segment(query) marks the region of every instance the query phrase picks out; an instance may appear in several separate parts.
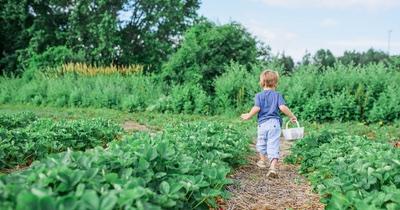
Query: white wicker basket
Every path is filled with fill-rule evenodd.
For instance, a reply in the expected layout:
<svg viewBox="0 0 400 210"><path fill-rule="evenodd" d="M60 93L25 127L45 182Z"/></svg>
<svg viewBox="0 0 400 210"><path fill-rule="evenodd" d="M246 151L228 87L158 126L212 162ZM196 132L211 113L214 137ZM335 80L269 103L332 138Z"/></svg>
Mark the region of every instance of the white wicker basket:
<svg viewBox="0 0 400 210"><path fill-rule="evenodd" d="M303 138L304 136L304 127L300 127L300 125L298 121L296 121L297 125L297 128L287 128L290 122L289 120L286 124L286 129L283 129L283 135L285 139L289 141Z"/></svg>

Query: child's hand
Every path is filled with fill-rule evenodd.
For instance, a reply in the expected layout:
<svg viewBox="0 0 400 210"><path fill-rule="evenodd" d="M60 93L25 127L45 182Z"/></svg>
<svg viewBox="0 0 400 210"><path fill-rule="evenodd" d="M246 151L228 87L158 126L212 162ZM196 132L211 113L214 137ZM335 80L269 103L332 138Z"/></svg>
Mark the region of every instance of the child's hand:
<svg viewBox="0 0 400 210"><path fill-rule="evenodd" d="M241 115L242 120L249 120L251 117L250 113L246 113Z"/></svg>
<svg viewBox="0 0 400 210"><path fill-rule="evenodd" d="M292 123L298 122L297 121L297 120L296 116L293 115L290 119Z"/></svg>

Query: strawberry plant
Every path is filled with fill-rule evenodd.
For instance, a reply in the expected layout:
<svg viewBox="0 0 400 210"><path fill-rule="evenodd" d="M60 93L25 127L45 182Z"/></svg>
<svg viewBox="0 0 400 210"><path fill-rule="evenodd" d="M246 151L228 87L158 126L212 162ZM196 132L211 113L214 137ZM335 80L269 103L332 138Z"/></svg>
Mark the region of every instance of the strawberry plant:
<svg viewBox="0 0 400 210"><path fill-rule="evenodd" d="M23 114L13 116L17 121L10 124L4 124L0 129L0 169L11 168L23 164L29 164L34 160L43 158L49 154L64 151L68 148L75 150L83 150L97 146L103 146L118 136L121 131L119 125L103 119L79 120L65 121L67 120L56 121L49 119L37 119L29 123L28 119L33 119L32 115ZM26 127L21 127L23 123L28 124ZM10 119L4 117L1 119ZM21 119L25 119L24 123ZM6 120L1 121L6 123Z"/></svg>
<svg viewBox="0 0 400 210"><path fill-rule="evenodd" d="M348 136L329 132L325 132L321 135L312 135L296 143L292 150L292 154L285 160L294 163L301 163L300 171L307 176L316 190L323 195L322 201L327 204L326 209L400 209L400 151L385 142L372 141L360 136Z"/></svg>
<svg viewBox="0 0 400 210"><path fill-rule="evenodd" d="M0 128L9 129L24 127L28 125L32 122L36 120L37 120L37 116L34 113L30 112L20 112L22 113L11 114L1 113L0 116Z"/></svg>
<svg viewBox="0 0 400 210"><path fill-rule="evenodd" d="M239 159L249 152L248 141L244 134L227 125L216 123L196 122L177 125L175 129L171 127L156 135L150 135L146 133L137 133L131 136L127 136L121 141L110 142L106 150L100 147L85 151L69 151L51 155L34 164L27 170L0 177L0 209L23 209L27 206L34 206L41 209L206 209L216 206L216 197L228 197L224 185L231 183L227 176L232 166L239 163L235 158Z"/></svg>

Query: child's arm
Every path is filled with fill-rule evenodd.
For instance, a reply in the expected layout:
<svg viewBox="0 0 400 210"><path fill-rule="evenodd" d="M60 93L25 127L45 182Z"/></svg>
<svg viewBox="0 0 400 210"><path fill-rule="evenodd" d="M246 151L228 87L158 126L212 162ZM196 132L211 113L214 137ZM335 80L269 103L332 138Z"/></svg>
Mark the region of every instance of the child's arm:
<svg viewBox="0 0 400 210"><path fill-rule="evenodd" d="M242 114L241 117L243 120L248 120L260 111L260 107L256 106L253 106L249 113Z"/></svg>
<svg viewBox="0 0 400 210"><path fill-rule="evenodd" d="M290 118L291 122L293 122L293 123L297 121L297 118L296 117L286 105L280 105L279 107L280 111L281 111L287 116Z"/></svg>

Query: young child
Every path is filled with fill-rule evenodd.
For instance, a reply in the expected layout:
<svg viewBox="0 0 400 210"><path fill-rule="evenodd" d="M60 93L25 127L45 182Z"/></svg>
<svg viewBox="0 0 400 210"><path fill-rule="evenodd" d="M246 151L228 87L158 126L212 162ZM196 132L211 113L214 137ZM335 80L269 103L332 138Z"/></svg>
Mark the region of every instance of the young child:
<svg viewBox="0 0 400 210"><path fill-rule="evenodd" d="M256 146L257 150L260 154L260 159L256 164L261 168L267 168L267 155L270 162L270 167L267 177L277 178L276 166L279 158L280 140L282 120L279 113L279 110L289 117L292 122L296 122L297 118L296 117L285 104L285 102L281 94L275 91L278 83L279 77L277 72L269 70L264 70L260 76L260 85L263 89L263 91L256 94L255 99L255 104L249 113L242 114L241 117L243 120L247 120L258 113L258 121L257 142Z"/></svg>

